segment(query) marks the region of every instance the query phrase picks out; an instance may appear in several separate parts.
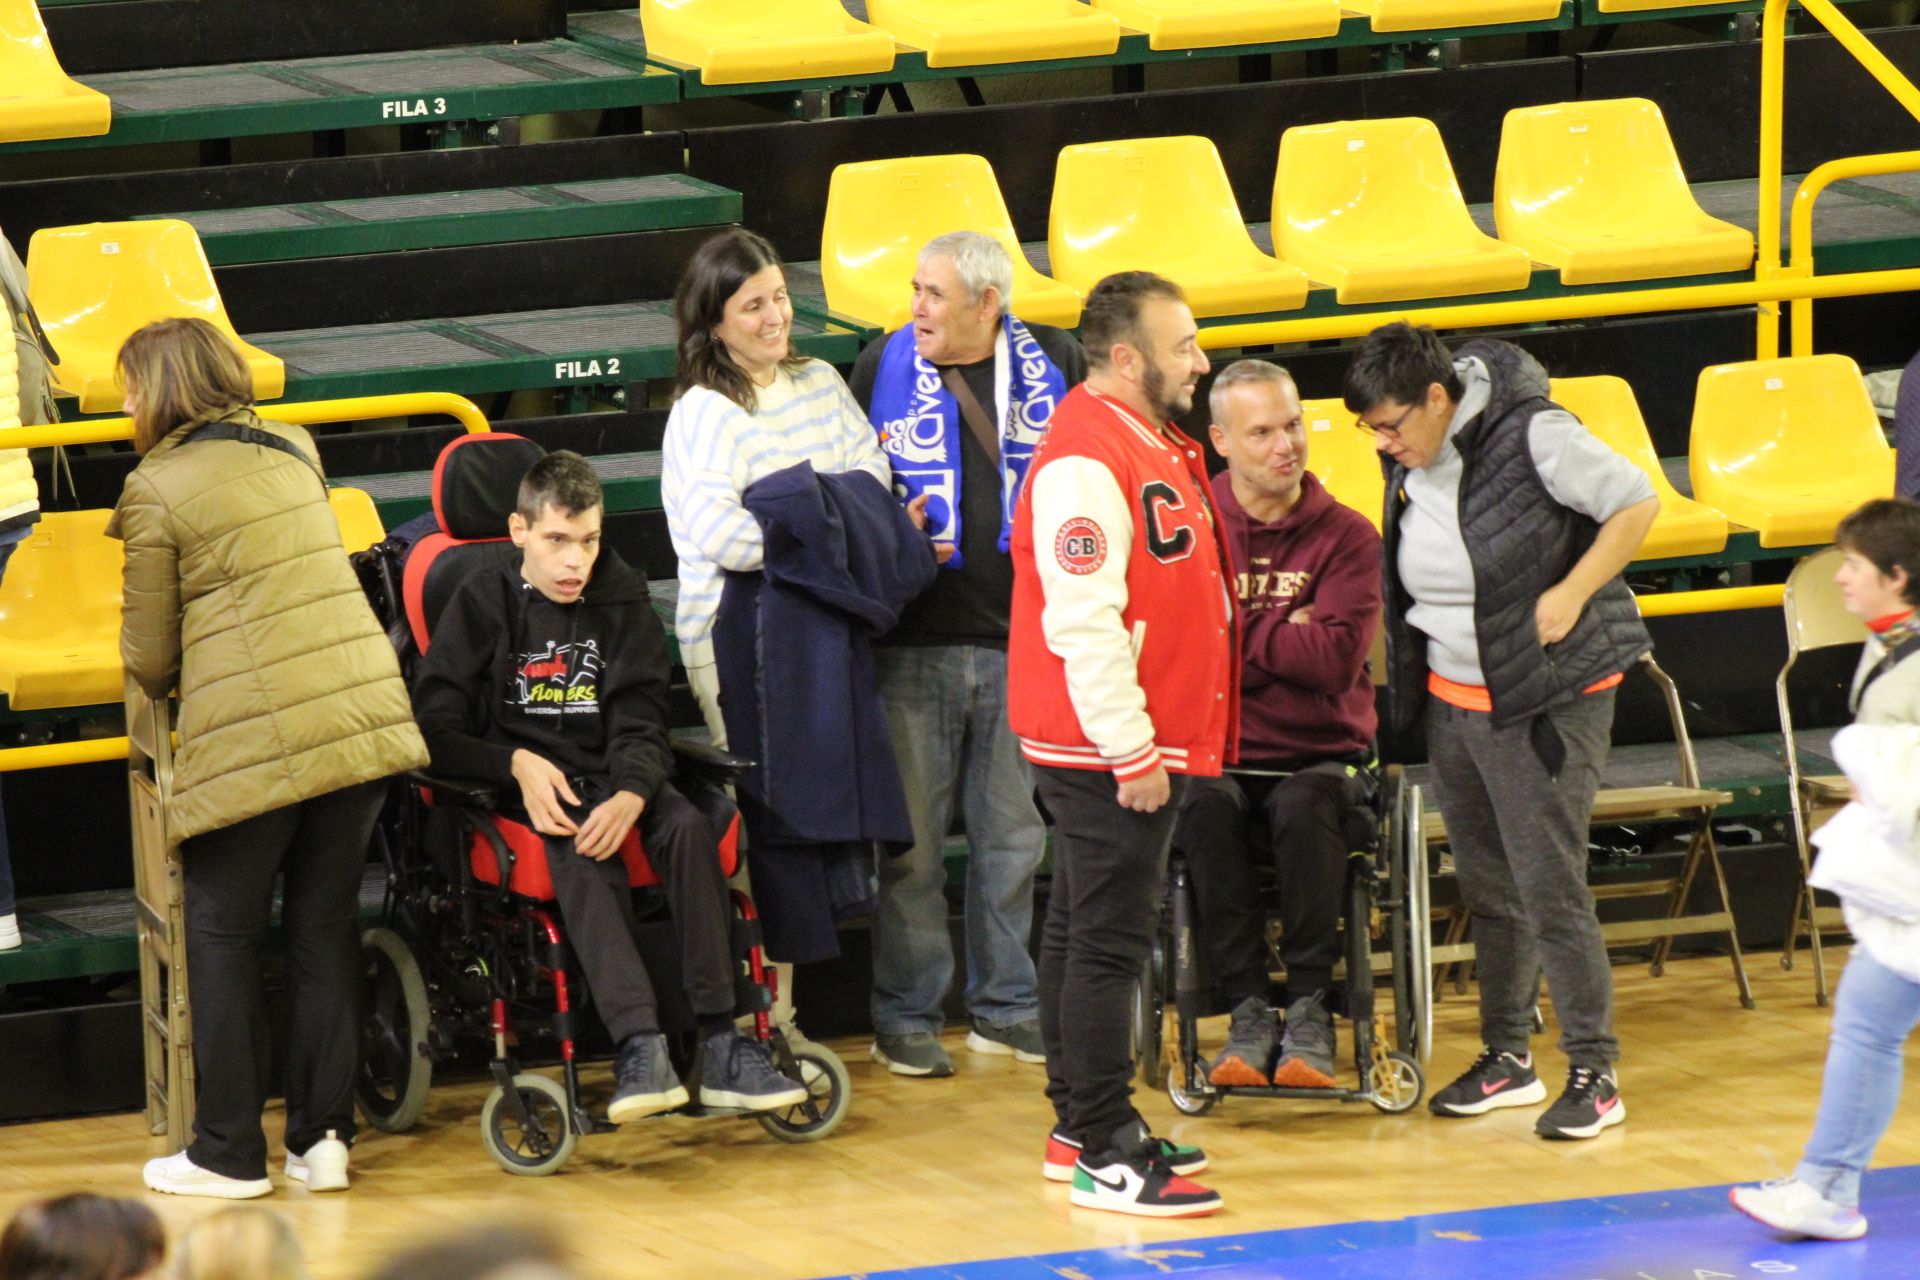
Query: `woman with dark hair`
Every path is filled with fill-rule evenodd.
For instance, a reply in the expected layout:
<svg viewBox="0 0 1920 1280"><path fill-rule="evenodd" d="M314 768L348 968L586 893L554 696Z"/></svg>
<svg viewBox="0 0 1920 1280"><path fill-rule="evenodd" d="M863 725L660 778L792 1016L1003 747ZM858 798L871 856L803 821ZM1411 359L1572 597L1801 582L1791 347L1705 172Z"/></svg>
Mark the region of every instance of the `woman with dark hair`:
<svg viewBox="0 0 1920 1280"><path fill-rule="evenodd" d="M167 814L170 835L181 842L197 1095L194 1139L184 1152L148 1161L143 1175L150 1190L241 1200L271 1193L261 1119L269 1082L271 1040L261 977L276 880L284 872L283 930L290 1011L286 1072L285 1175L315 1191L345 1189L358 1035L358 895L368 844L391 775L428 763L394 654L345 555L311 437L297 427L262 420L253 413L251 375L232 343L203 319L171 319L139 329L122 347L117 361L142 461L129 477L106 532L125 543L122 655L127 675L156 701L178 688L178 736Z"/></svg>
<svg viewBox="0 0 1920 1280"><path fill-rule="evenodd" d="M161 1225L153 1211L139 1201L77 1193L25 1205L15 1214L0 1235L0 1280L147 1280L158 1275L167 1250Z"/></svg>
<svg viewBox="0 0 1920 1280"><path fill-rule="evenodd" d="M677 397L665 431L662 490L670 534L681 566L675 628L688 678L716 742L725 742L711 636L726 572L757 572L763 565L763 530L741 502L749 484L802 461L825 473L864 471L891 489L891 470L873 429L832 365L794 353L790 342L793 311L780 258L764 237L734 228L707 240L690 259L675 296L678 337Z"/></svg>

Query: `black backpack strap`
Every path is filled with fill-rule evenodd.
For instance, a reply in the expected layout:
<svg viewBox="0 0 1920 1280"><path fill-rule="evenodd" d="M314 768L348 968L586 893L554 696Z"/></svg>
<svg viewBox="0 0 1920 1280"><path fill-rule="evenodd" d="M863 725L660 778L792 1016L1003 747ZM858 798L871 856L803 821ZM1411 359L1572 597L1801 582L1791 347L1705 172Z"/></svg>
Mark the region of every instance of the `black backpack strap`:
<svg viewBox="0 0 1920 1280"><path fill-rule="evenodd" d="M1862 682L1859 690L1858 699L1863 702L1867 691L1875 680L1895 667L1902 661L1916 653L1920 653L1920 633L1908 637L1899 644L1886 652L1868 673Z"/></svg>
<svg viewBox="0 0 1920 1280"><path fill-rule="evenodd" d="M320 481L324 493L327 487L324 477L312 459L298 445L282 436L245 424L228 421L207 423L189 433L180 443L184 445L204 440L226 440L242 442L280 451L298 459L310 469Z"/></svg>

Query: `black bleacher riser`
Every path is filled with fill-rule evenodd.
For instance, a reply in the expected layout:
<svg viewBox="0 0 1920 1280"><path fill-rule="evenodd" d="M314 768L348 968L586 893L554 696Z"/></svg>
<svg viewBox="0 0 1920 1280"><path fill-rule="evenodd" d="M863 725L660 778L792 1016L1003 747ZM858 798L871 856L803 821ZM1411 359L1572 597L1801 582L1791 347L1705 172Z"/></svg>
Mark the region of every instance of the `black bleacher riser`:
<svg viewBox="0 0 1920 1280"><path fill-rule="evenodd" d="M679 172L685 137L676 131L513 146L494 146L220 166L47 180L0 182L0 225L23 258L32 232L44 227L123 219L138 215L500 188Z"/></svg>
<svg viewBox="0 0 1920 1280"><path fill-rule="evenodd" d="M717 229L704 227L232 266L215 269L216 279L236 329L249 333L599 305L671 297L687 259Z"/></svg>
<svg viewBox="0 0 1920 1280"><path fill-rule="evenodd" d="M339 0L130 0L120 3L45 6L43 18L66 71L76 74L366 53L475 43L547 40L566 35L565 0Z"/></svg>
<svg viewBox="0 0 1920 1280"><path fill-rule="evenodd" d="M1433 71L1321 78L1246 86L1073 99L951 111L896 114L806 124L804 149L795 145L797 126L787 123L690 130L686 135L689 173L742 191L748 222L794 260L817 259L831 171L842 162L965 151L985 156L994 167L1021 239L1045 240L1056 155L1066 145L1132 137L1184 134L1207 135L1219 148L1244 216L1264 221L1270 209L1280 133L1290 126L1360 117L1423 115L1438 122L1468 201L1490 200L1501 120L1510 108L1572 99L1576 93L1575 65L1568 57Z"/></svg>
<svg viewBox="0 0 1920 1280"><path fill-rule="evenodd" d="M1646 97L1660 104L1690 180L1696 182L1757 176L1760 44L1713 42L1695 45L1580 55L1580 98ZM1795 37L1788 42L1784 142L1785 172L1805 172L1822 162L1847 156L1920 147L1920 125L1830 36L1820 34ZM1871 42L1909 77L1920 75L1920 28L1904 27L1869 31Z"/></svg>

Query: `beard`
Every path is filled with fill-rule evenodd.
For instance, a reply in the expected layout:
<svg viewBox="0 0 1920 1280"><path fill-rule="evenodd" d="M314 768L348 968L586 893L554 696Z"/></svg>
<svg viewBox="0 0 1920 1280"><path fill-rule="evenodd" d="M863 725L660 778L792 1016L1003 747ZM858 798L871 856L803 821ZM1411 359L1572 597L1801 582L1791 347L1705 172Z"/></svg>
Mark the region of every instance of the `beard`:
<svg viewBox="0 0 1920 1280"><path fill-rule="evenodd" d="M1192 409L1192 398L1183 387L1175 387L1170 390L1167 378L1159 367L1149 363L1143 379L1142 391L1158 422L1170 422L1185 416Z"/></svg>

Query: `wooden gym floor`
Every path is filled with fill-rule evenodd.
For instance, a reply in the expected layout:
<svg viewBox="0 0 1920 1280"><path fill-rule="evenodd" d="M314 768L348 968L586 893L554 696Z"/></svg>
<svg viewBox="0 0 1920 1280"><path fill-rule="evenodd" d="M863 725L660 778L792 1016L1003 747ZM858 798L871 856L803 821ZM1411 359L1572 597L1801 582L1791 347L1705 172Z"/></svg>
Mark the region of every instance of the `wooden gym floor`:
<svg viewBox="0 0 1920 1280"><path fill-rule="evenodd" d="M1532 1137L1533 1109L1444 1122L1424 1110L1394 1118L1362 1106L1226 1100L1205 1118L1180 1118L1162 1095L1143 1096L1142 1107L1157 1131L1204 1144L1214 1163L1205 1177L1227 1200L1222 1214L1191 1222L1151 1222L1071 1208L1065 1188L1042 1181L1038 1166L1049 1119L1038 1068L967 1053L960 1033L946 1037L959 1073L944 1082L895 1078L866 1059L867 1040L837 1042L854 1076L853 1113L821 1144L784 1146L749 1121L668 1118L582 1141L569 1167L551 1179L514 1178L498 1170L477 1139L484 1081L437 1084L423 1123L408 1136L365 1135L354 1151L352 1191L319 1197L284 1187L263 1201L294 1221L318 1280L355 1277L398 1246L483 1221L537 1221L565 1236L587 1277L806 1277L1074 1249L1124 1248L1188 1238L1760 1179L1790 1170L1813 1121L1829 1013L1814 1006L1807 960L1783 973L1771 952L1749 957L1758 1009L1740 1009L1724 959L1678 960L1657 980L1638 965L1615 968L1627 1124L1589 1142L1550 1145ZM141 1196L139 1163L156 1150L139 1115L121 1114L0 1129L0 1217L30 1199L74 1189ZM1438 1007L1430 1083L1449 1080L1477 1051L1472 999L1449 994ZM1874 1163L1878 1166L1920 1164L1920 1123L1910 1096ZM151 1196L172 1232L220 1203ZM1549 1046L1557 1028L1550 1016L1540 1066L1556 1092L1565 1064ZM267 1115L277 1186L280 1114ZM586 1071L594 1097L606 1092L604 1064ZM1829 951L1830 973L1840 969L1845 952Z"/></svg>

